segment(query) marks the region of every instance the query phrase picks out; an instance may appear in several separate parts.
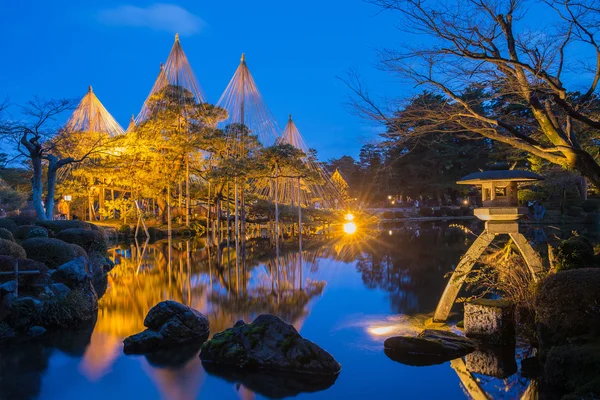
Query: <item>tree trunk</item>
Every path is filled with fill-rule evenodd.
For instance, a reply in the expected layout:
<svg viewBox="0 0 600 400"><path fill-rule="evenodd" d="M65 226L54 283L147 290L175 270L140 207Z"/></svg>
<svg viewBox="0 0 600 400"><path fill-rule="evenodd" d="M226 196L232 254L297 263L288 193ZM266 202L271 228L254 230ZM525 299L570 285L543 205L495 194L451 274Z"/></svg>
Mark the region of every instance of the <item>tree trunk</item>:
<svg viewBox="0 0 600 400"><path fill-rule="evenodd" d="M584 151L574 151L567 156L569 161L569 165L576 170L586 177L598 188L600 188L600 166L594 159L590 154Z"/></svg>
<svg viewBox="0 0 600 400"><path fill-rule="evenodd" d="M45 206L45 212L47 220L52 220L53 216L55 197L56 181L56 177L58 166L56 157L48 157L49 164L47 174L47 192Z"/></svg>
<svg viewBox="0 0 600 400"><path fill-rule="evenodd" d="M36 213L38 220L45 220L47 219L42 198L43 191L42 170L42 161L41 157L32 155L31 159L33 167L32 188L32 195L33 203Z"/></svg>

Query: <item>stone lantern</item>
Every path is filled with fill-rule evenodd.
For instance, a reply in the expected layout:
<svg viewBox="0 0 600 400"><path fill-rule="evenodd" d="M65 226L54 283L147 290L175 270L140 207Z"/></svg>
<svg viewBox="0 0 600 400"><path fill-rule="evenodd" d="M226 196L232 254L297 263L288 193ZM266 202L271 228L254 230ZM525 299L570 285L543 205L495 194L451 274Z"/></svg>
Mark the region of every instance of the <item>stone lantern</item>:
<svg viewBox="0 0 600 400"><path fill-rule="evenodd" d="M444 291L436 309L433 319L434 322L445 322L447 318L465 279L481 255L488 247L497 235L507 234L511 237L525 261L535 280L537 280L543 269L540 257L519 230L518 220L527 213L528 208L518 206L518 183L543 180L543 177L532 172L517 170L494 170L490 171L478 172L466 176L456 183L460 184L481 186L483 206L475 209L473 214L485 222L485 228L481 235L476 239L457 265Z"/></svg>

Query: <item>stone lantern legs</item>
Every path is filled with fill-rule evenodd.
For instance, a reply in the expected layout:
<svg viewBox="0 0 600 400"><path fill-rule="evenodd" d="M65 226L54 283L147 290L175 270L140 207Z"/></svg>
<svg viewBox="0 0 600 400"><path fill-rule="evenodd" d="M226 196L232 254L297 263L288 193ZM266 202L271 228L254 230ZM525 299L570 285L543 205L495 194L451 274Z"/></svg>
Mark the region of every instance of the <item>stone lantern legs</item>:
<svg viewBox="0 0 600 400"><path fill-rule="evenodd" d="M445 322L464 282L467 276L481 255L488 247L497 235L509 235L523 257L535 281L539 280L543 270L542 262L539 256L519 230L519 225L517 221L487 221L484 232L476 239L468 250L461 259L454 271L441 297L434 314L433 322Z"/></svg>

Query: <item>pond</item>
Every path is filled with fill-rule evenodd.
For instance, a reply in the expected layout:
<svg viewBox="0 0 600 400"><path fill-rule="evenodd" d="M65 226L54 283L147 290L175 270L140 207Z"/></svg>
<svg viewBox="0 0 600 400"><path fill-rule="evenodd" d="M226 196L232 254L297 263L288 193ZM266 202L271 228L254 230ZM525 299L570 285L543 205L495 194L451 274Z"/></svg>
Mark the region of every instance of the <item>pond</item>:
<svg viewBox="0 0 600 400"><path fill-rule="evenodd" d="M279 258L266 240L251 240L243 258L235 248L226 249L206 248L202 241L164 241L151 244L122 244L109 251L117 266L110 273L106 291L99 304L99 313L95 326L76 332L48 334L41 340L3 349L0 359L0 399L200 399L253 399L294 396L313 399L362 398L376 394L380 398L431 398L464 399L485 391L494 398L519 398L530 382L516 373L501 379L464 371L464 364L449 363L425 367L404 365L388 358L383 352L383 341L390 336L420 331L425 318L430 318L447 281L446 277L483 227L479 222L462 222L458 225L443 223L389 225L373 236L360 232L340 238L305 238L301 255L296 244L285 242L279 250ZM262 313L273 313L292 323L301 334L330 352L342 365L342 371L333 385L320 391L290 379L273 385L268 375L249 384L213 375L204 370L196 351L181 357L125 356L122 351L124 338L142 330L144 317L151 307L164 299L172 299L191 306L208 316L212 333L222 331L241 319L249 322ZM541 242L550 233L537 227L527 235ZM517 363L527 350L518 348Z"/></svg>

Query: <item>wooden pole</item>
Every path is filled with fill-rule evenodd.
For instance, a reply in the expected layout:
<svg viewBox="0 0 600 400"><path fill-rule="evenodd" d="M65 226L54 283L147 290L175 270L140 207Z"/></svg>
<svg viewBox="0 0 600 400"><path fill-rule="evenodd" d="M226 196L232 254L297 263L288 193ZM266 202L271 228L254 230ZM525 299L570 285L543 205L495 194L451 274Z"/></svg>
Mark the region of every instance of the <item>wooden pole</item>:
<svg viewBox="0 0 600 400"><path fill-rule="evenodd" d="M170 182L169 185L167 189L167 208L168 228L168 237L170 240L172 236L172 232L171 203L171 193ZM170 253L170 247L169 249L169 255Z"/></svg>
<svg viewBox="0 0 600 400"><path fill-rule="evenodd" d="M297 191L298 195L298 219L299 241L299 280L300 278L299 287L301 291L303 287L302 276L303 261L302 246L303 233L302 230L302 215L301 194L300 181L300 177L298 177L298 187Z"/></svg>
<svg viewBox="0 0 600 400"><path fill-rule="evenodd" d="M189 155L190 154L186 155L186 200L185 198L186 204L186 227L188 227L189 229L190 223L191 210L190 189L189 168Z"/></svg>

